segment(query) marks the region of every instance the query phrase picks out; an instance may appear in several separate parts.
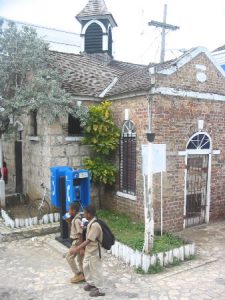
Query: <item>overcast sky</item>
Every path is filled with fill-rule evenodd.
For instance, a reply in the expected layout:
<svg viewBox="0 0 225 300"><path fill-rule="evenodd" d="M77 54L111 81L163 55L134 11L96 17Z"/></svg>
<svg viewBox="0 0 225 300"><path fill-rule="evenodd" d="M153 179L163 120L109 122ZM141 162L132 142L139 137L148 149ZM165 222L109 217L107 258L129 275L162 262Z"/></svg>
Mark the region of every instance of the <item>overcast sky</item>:
<svg viewBox="0 0 225 300"><path fill-rule="evenodd" d="M115 58L133 62L146 63L159 60L160 52L160 29L149 27L147 23L152 19L162 21L163 15L163 8L165 1L168 5L168 13L167 22L179 26L181 30L167 33L166 52L166 58L170 59L174 55L178 55L178 49L187 49L196 46L204 46L212 50L224 44L225 44L225 0L105 0L106 4L118 23L118 27L113 31L113 38L115 42ZM55 28L58 28L75 32L80 33L80 24L73 18L86 4L88 0L0 0L0 16L16 20L23 21Z"/></svg>

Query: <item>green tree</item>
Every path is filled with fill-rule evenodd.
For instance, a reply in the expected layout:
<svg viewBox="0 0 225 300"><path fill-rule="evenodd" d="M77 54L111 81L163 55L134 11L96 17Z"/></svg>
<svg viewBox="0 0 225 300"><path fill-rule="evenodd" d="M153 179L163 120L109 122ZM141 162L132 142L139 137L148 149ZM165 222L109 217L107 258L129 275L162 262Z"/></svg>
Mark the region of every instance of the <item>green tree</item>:
<svg viewBox="0 0 225 300"><path fill-rule="evenodd" d="M105 184L112 185L115 183L116 179L117 168L115 166L112 162L112 155L118 146L119 142L120 135L120 131L113 120L113 118L110 110L111 102L105 101L98 105L94 105L90 106L85 124L84 131L84 136L83 143L89 144L93 150L93 154L91 158L85 160L85 167L90 170L92 174L92 178L93 182L97 184L99 192L99 196L100 206L101 208L101 194L102 186L107 185Z"/></svg>
<svg viewBox="0 0 225 300"><path fill-rule="evenodd" d="M63 83L66 79L67 74L62 73L57 69L57 65L47 43L38 37L35 30L28 27L24 27L19 30L14 23L10 23L8 27L0 33L0 101L1 111L0 118L5 120L11 115L19 115L28 113L33 110L37 110L42 109L42 116L52 121L61 114L65 113L69 113L76 115L77 110L72 98L63 88Z"/></svg>

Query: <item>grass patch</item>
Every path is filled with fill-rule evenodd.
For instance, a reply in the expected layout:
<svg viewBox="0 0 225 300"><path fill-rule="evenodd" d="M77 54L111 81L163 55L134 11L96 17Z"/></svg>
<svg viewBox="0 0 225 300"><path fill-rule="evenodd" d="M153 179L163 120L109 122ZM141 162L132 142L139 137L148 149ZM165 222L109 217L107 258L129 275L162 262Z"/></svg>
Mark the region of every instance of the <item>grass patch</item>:
<svg viewBox="0 0 225 300"><path fill-rule="evenodd" d="M108 224L115 236L118 241L136 250L142 251L144 242L144 224L140 222L136 222L132 221L130 217L125 214L117 212L113 212L105 210L99 210L97 214L99 218L103 220ZM176 236L170 233L167 233L162 236L155 235L154 240L154 246L151 252L151 254L168 251L172 249L177 248L186 243L183 240Z"/></svg>
<svg viewBox="0 0 225 300"><path fill-rule="evenodd" d="M162 267L159 260L157 260L156 264L149 267L148 272L148 274L154 274L161 273L164 269L163 265Z"/></svg>
<svg viewBox="0 0 225 300"><path fill-rule="evenodd" d="M178 248L185 244L185 242L180 238L170 233L166 233L161 236L156 236L155 234L154 241L154 245L152 250L152 254L169 251L170 250L176 248Z"/></svg>
<svg viewBox="0 0 225 300"><path fill-rule="evenodd" d="M139 267L135 269L135 271L137 274L144 275L146 274L142 268L140 267Z"/></svg>
<svg viewBox="0 0 225 300"><path fill-rule="evenodd" d="M104 210L100 210L97 212L97 216L108 224L115 236L117 240L136 250L142 251L143 246L144 242L144 224L137 222L133 222L130 217L125 214L121 213L108 211Z"/></svg>

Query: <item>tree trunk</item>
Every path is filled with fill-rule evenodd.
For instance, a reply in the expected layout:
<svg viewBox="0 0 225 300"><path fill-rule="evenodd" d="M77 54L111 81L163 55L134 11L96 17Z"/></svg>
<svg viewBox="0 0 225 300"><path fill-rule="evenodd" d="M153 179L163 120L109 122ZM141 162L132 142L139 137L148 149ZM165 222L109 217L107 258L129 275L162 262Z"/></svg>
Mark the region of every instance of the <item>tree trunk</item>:
<svg viewBox="0 0 225 300"><path fill-rule="evenodd" d="M3 162L2 141L2 136L0 136L0 168L1 172L0 187L0 203L2 208L4 208L6 203L5 202L5 183L3 179Z"/></svg>
<svg viewBox="0 0 225 300"><path fill-rule="evenodd" d="M102 202L104 194L104 187L106 187L102 184L98 184L97 189L98 187L98 192L99 204L99 208L102 209L103 207L102 206Z"/></svg>

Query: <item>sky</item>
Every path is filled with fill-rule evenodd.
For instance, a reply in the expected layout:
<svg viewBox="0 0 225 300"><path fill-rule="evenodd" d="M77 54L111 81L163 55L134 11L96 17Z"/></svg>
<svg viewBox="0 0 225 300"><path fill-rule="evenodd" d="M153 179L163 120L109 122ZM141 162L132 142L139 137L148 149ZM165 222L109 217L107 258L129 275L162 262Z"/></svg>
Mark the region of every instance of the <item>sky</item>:
<svg viewBox="0 0 225 300"><path fill-rule="evenodd" d="M114 50L114 55L116 59L139 63L159 62L160 53L161 33L160 29L148 26L148 22L152 20L162 21L163 17L163 9L165 2L168 6L167 13L167 23L179 26L181 30L168 32L166 36L166 59L170 59L183 54L179 50L200 46L206 47L211 51L220 46L225 44L225 37L224 33L225 23L225 0L105 0L107 6L117 22L119 26L113 30ZM80 33L80 25L74 17L86 4L88 0L0 0L0 16L11 19L65 30Z"/></svg>

